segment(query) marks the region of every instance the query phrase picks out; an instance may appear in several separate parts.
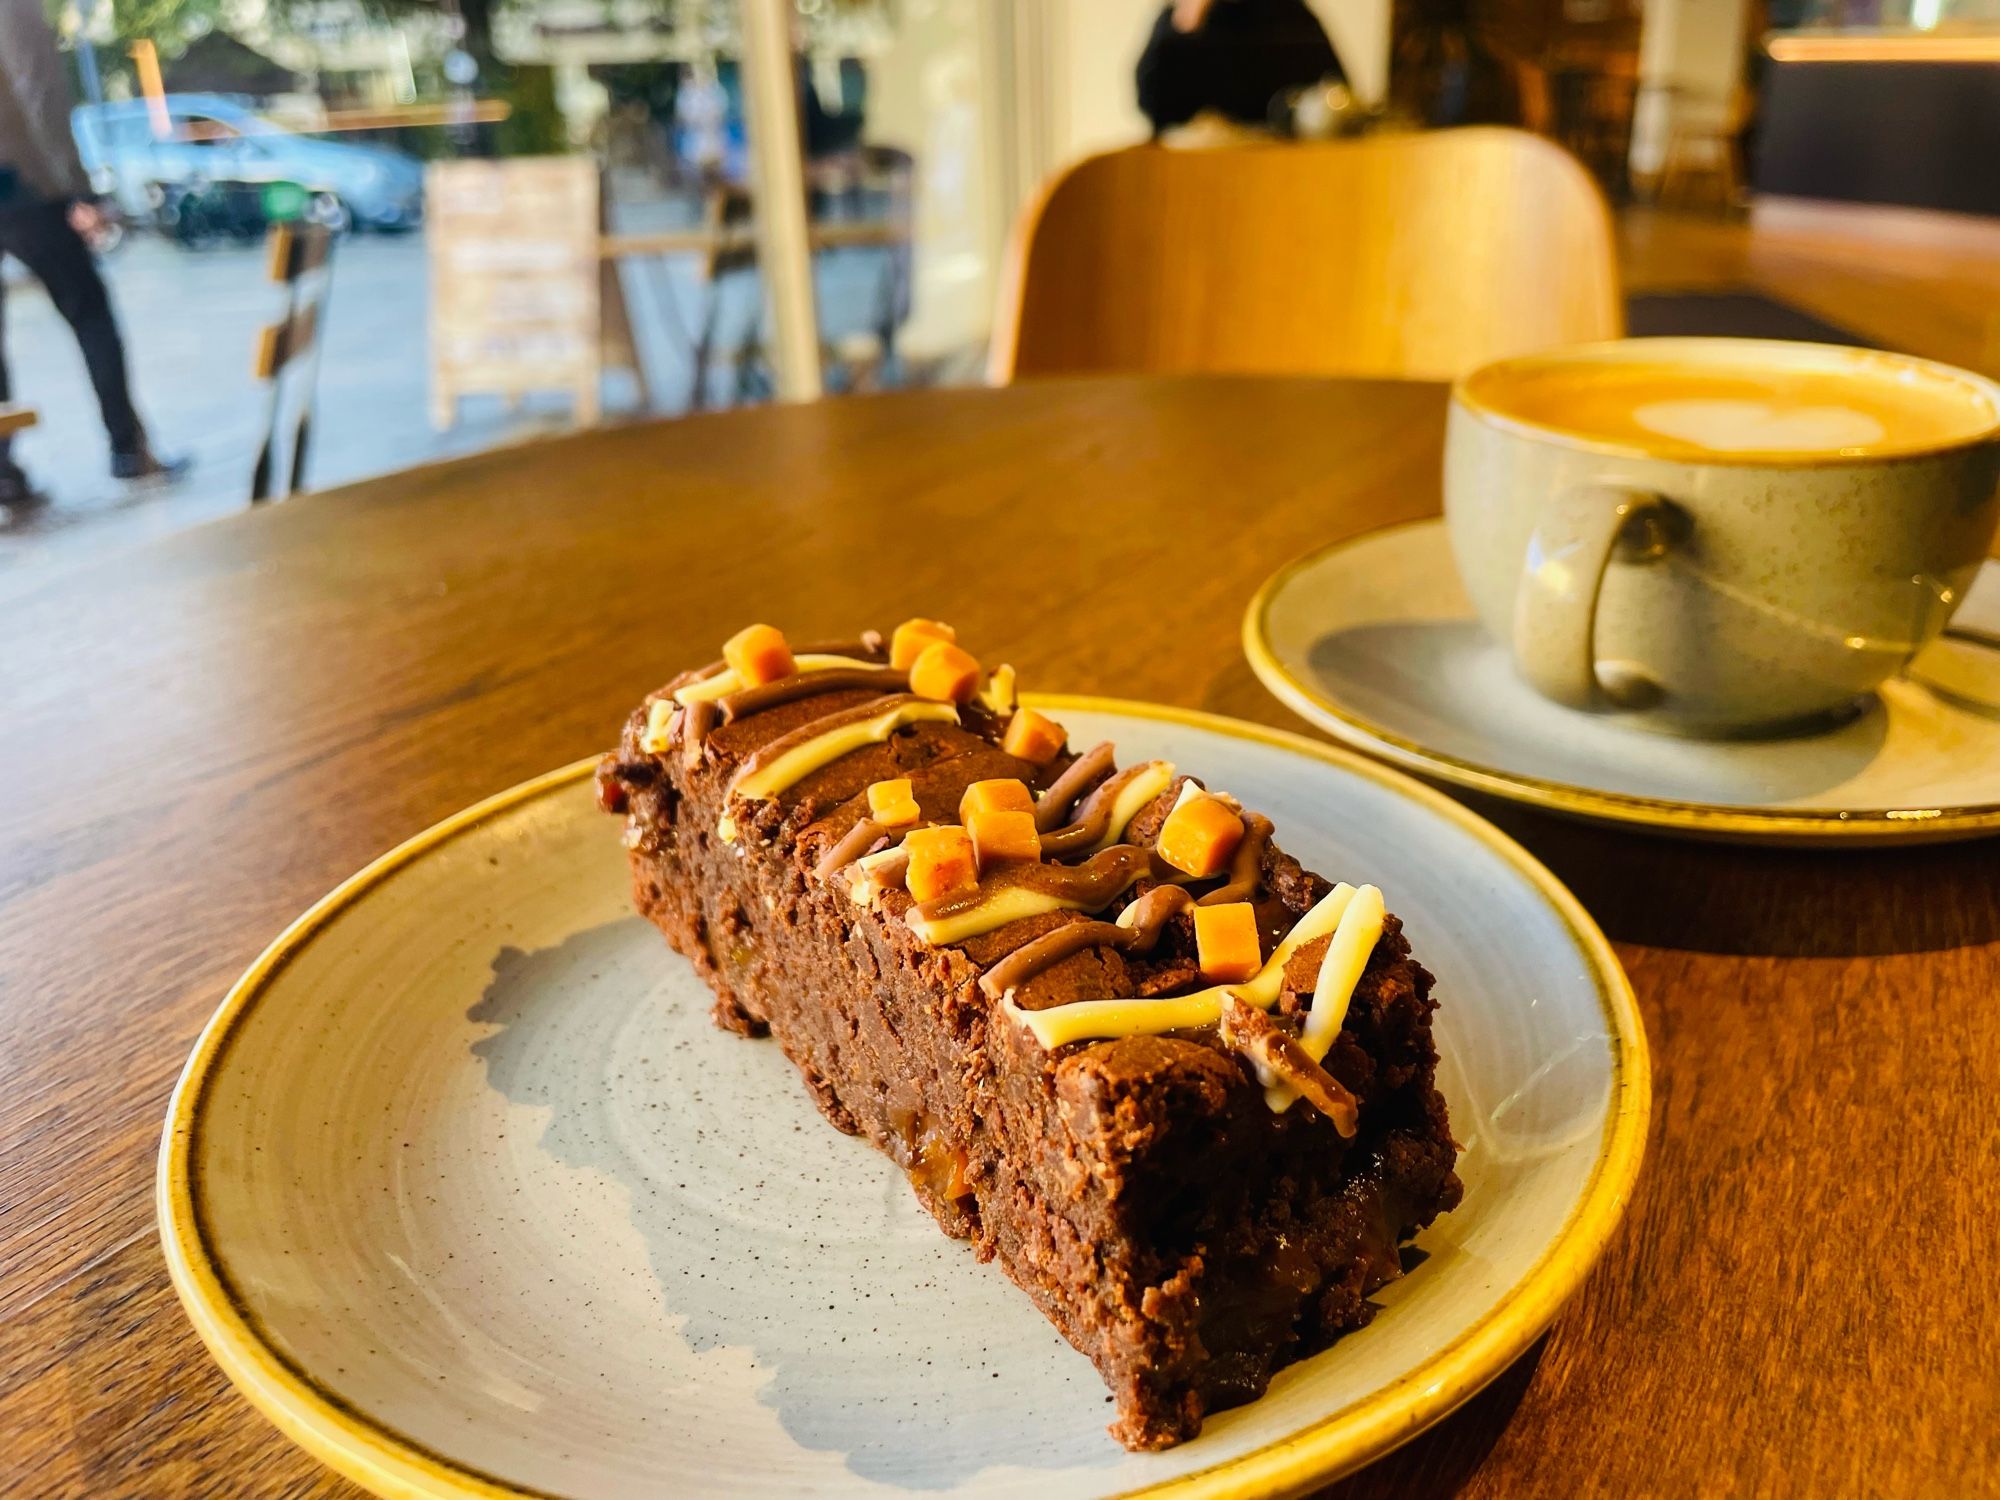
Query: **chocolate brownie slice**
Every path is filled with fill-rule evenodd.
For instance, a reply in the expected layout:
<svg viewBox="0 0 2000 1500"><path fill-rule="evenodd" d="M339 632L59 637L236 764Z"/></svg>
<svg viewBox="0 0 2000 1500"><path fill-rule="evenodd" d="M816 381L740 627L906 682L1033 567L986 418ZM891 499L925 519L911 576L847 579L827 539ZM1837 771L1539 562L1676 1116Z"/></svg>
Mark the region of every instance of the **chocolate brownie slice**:
<svg viewBox="0 0 2000 1500"><path fill-rule="evenodd" d="M794 655L773 632L670 684L641 705L599 771L602 805L624 816L637 905L714 989L717 1024L746 1036L773 1035L835 1127L868 1138L900 1165L938 1224L1002 1267L1105 1379L1118 1405L1112 1433L1131 1448L1161 1448L1194 1436L1206 1412L1256 1398L1277 1370L1370 1319L1369 1294L1399 1274L1399 1244L1459 1200L1454 1146L1434 1079L1431 976L1413 959L1396 918L1300 866L1270 839L1270 823L1158 761L1117 771L1108 746L1072 752L1056 724L1013 703L1010 670L985 677L930 622L910 622L890 651L879 638Z"/></svg>

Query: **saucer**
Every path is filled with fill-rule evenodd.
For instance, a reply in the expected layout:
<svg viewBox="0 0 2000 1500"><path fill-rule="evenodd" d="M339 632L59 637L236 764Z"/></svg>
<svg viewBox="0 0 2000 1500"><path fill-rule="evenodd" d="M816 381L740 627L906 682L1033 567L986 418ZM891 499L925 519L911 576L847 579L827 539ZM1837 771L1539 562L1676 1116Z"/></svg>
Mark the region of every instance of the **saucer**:
<svg viewBox="0 0 2000 1500"><path fill-rule="evenodd" d="M1986 562L1948 632L1878 691L1858 716L1823 733L1779 739L1701 740L1645 731L1616 716L1568 710L1540 697L1516 674L1504 650L1481 629L1455 570L1441 518L1381 529L1328 546L1289 564L1259 588L1242 627L1245 649L1256 675L1287 705L1334 736L1421 775L1558 813L1703 838L1755 843L1882 844L1960 839L2000 830L2000 564Z"/></svg>

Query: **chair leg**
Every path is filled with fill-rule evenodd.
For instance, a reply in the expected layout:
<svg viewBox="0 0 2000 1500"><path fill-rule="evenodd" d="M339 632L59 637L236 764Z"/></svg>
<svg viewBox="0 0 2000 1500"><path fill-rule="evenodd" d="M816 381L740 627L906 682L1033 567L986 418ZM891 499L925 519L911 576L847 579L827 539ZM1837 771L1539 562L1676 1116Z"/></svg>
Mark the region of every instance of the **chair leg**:
<svg viewBox="0 0 2000 1500"><path fill-rule="evenodd" d="M306 486L304 477L312 430L311 413L308 409L302 412L294 434L290 471L290 485L288 493L297 494L305 492Z"/></svg>
<svg viewBox="0 0 2000 1500"><path fill-rule="evenodd" d="M249 498L252 505L264 502L271 498L271 478L273 466L273 437L268 433L258 453Z"/></svg>

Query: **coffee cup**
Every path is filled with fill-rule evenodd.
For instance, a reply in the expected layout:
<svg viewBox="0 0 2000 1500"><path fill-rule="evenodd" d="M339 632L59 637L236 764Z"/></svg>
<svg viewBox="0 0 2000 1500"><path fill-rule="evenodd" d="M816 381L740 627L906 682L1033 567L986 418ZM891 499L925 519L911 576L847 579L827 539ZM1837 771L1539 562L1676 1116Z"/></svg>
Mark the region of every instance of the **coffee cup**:
<svg viewBox="0 0 2000 1500"><path fill-rule="evenodd" d="M1458 380L1449 407L1444 484L1446 520L1456 563L1482 624L1509 650L1520 673L1545 696L1578 709L1626 715L1639 726L1707 736L1793 732L1848 714L1943 630L1990 547L2000 515L2000 385L1966 370L1882 351L1765 340L1657 337L1569 347L1492 363Z"/></svg>

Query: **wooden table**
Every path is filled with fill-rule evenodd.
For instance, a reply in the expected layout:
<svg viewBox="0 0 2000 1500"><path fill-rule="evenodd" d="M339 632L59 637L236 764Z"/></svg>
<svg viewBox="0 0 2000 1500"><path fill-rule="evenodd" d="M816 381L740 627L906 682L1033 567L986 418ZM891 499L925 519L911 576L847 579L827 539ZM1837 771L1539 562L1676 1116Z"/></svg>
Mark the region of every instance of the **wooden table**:
<svg viewBox="0 0 2000 1500"><path fill-rule="evenodd" d="M243 515L84 567L5 583L0 707L0 1491L53 1495L346 1493L230 1392L180 1316L156 1246L150 1186L159 1125L176 1070L226 985L295 912L372 856L466 803L607 744L631 701L744 621L767 617L809 637L931 613L1009 655L1030 687L1132 694L1291 724L1247 672L1236 639L1244 600L1267 571L1315 543L1436 508L1442 390L1386 383L1107 380L846 401L599 432L445 464ZM1656 1050L1656 1115L1644 1178L1607 1258L1544 1341L1458 1415L1340 1489L1348 1495L1970 1494L2000 1485L2000 1290L1991 1193L2000 1142L2000 856L1991 842L1894 853L1795 854L1670 843L1505 811L1502 820L1574 886L1621 948Z"/></svg>

